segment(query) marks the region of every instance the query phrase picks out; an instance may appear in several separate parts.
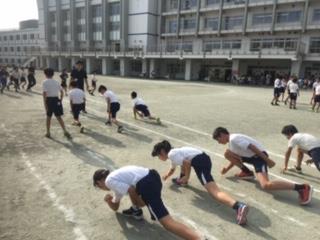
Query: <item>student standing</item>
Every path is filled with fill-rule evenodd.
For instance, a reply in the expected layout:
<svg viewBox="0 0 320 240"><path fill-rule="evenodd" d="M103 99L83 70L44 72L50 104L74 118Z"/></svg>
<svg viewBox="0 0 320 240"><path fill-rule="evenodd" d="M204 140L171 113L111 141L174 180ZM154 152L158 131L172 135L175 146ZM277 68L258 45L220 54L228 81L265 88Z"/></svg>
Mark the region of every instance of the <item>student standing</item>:
<svg viewBox="0 0 320 240"><path fill-rule="evenodd" d="M18 92L19 88L20 90L19 83L20 76L19 69L16 67L14 67L13 71L11 73L11 83L13 83L15 88L15 91Z"/></svg>
<svg viewBox="0 0 320 240"><path fill-rule="evenodd" d="M70 85L71 90L70 90L69 94L70 104L74 120L73 125L80 127L80 133L82 133L84 132L84 128L79 120L79 116L81 111L82 111L86 100L84 91L78 88L77 87L76 82L71 82Z"/></svg>
<svg viewBox="0 0 320 240"><path fill-rule="evenodd" d="M63 69L60 75L61 82L61 86L64 90L65 95L68 96L67 89L67 81L68 77L69 77L66 69Z"/></svg>
<svg viewBox="0 0 320 240"><path fill-rule="evenodd" d="M93 176L93 185L105 191L114 191L114 197L110 194L106 194L104 200L113 211L117 211L120 206L121 199L127 194L128 194L133 205L128 209L123 211L122 213L127 216L133 217L137 219L142 219L143 213L141 207L146 206L148 207L152 220L158 220L163 227L174 234L184 239L193 240L200 240L200 236L196 232L185 225L175 220L171 217L162 200L161 194L162 186L161 179L157 171L137 166L126 166L111 172L105 169L100 169L95 172Z"/></svg>
<svg viewBox="0 0 320 240"><path fill-rule="evenodd" d="M241 168L243 174L240 175L254 178L253 173L242 163L247 163L253 166L255 170L257 178L259 182L262 189L270 191L277 190L294 190L298 192L301 205L306 205L310 203L312 198L312 194L313 188L308 184L295 184L290 182L280 181L270 181L268 174L268 163L274 163L269 157L266 150L259 142L252 138L248 136L241 134L229 134L228 129L221 127L219 127L214 130L213 137L219 144L228 144L229 142L229 147L226 151L224 155L226 159L230 161L230 165L222 169L222 174L226 173L234 166Z"/></svg>
<svg viewBox="0 0 320 240"><path fill-rule="evenodd" d="M320 140L310 134L304 133L299 133L297 128L293 125L287 125L283 127L283 128L281 133L286 136L289 141L288 144L288 148L285 155L285 164L283 170L284 173L288 168L288 164L293 148L297 146L297 162L295 166L294 165L294 170L301 174L302 171L301 165L304 155L304 154L308 154L312 159L306 160L307 164L314 163L320 172Z"/></svg>
<svg viewBox="0 0 320 240"><path fill-rule="evenodd" d="M320 107L320 82L318 79L319 83L318 85L316 85L315 89L314 102L312 108L313 111L319 112ZM317 109L315 109L316 107L317 104Z"/></svg>
<svg viewBox="0 0 320 240"><path fill-rule="evenodd" d="M25 70L26 69L22 68L20 70L20 85L22 88L23 89L24 89L27 82L26 83L27 79L26 81L26 75Z"/></svg>
<svg viewBox="0 0 320 240"><path fill-rule="evenodd" d="M292 83L291 82L289 86L290 94L290 101L289 108L291 109L293 109L291 108L296 109L296 104L297 98L299 95L299 87L297 83L297 78L293 78Z"/></svg>
<svg viewBox="0 0 320 240"><path fill-rule="evenodd" d="M289 87L292 82L293 77L290 77L290 78L287 83L287 90L286 88L287 92L287 96L284 102L286 106L287 104L287 103L290 98L290 88Z"/></svg>
<svg viewBox="0 0 320 240"><path fill-rule="evenodd" d="M316 91L318 85L319 87L320 83L320 78L316 78L318 79L313 83L312 90L312 96L310 102L311 105L313 105L312 109L313 111L316 103L315 102L315 98L317 94Z"/></svg>
<svg viewBox="0 0 320 240"><path fill-rule="evenodd" d="M113 123L118 127L118 131L120 134L123 130L123 126L117 120L117 113L120 109L120 104L116 95L111 90L107 89L104 85L100 85L98 89L98 92L103 95L107 103L107 106L108 120L106 123L106 125L110 125Z"/></svg>
<svg viewBox="0 0 320 240"><path fill-rule="evenodd" d="M281 77L281 86L280 90L281 100L283 103L284 99L285 93L287 86L287 81L285 77Z"/></svg>
<svg viewBox="0 0 320 240"><path fill-rule="evenodd" d="M71 81L75 81L77 85L77 89L78 88L84 91L84 83L86 86L86 88L89 93L89 87L87 78L87 73L84 69L84 65L82 61L78 61L76 64L75 68L72 70L71 75ZM83 112L86 113L86 105L84 105L84 107Z"/></svg>
<svg viewBox="0 0 320 240"><path fill-rule="evenodd" d="M96 89L97 78L96 77L96 73L94 72L92 76L91 82L91 86L90 93L93 97L94 95L94 93Z"/></svg>
<svg viewBox="0 0 320 240"><path fill-rule="evenodd" d="M1 88L0 92L3 93L4 90L7 85L7 79L9 75L5 67L1 67L0 72L0 78Z"/></svg>
<svg viewBox="0 0 320 240"><path fill-rule="evenodd" d="M28 82L27 91L31 91L32 90L32 86L33 88L36 84L35 71L33 67L29 67L31 68L28 68L28 74L27 79L28 77Z"/></svg>
<svg viewBox="0 0 320 240"><path fill-rule="evenodd" d="M160 160L165 161L170 158L171 162L171 167L169 171L164 175L163 179L166 180L173 175L175 171L177 166L181 167L180 177L172 179L174 183L180 185L184 185L188 183L190 176L191 170L191 166L194 169L200 182L212 197L222 203L236 210L237 214L237 222L240 226L246 224L247 219L246 217L249 209L247 205L243 203L237 201L232 198L227 194L221 191L215 182L211 174L211 169L212 165L210 157L205 153L198 149L190 147L172 148L170 143L166 140L156 144L153 149L152 154L153 157L157 156Z"/></svg>
<svg viewBox="0 0 320 240"><path fill-rule="evenodd" d="M279 76L278 75L274 82L274 94L273 94L274 96L271 102L271 105L274 105L279 106L278 101L279 103L279 98L281 94L281 81Z"/></svg>
<svg viewBox="0 0 320 240"><path fill-rule="evenodd" d="M51 135L50 131L51 121L52 115L54 114L58 121L62 129L63 129L64 135L66 137L71 140L71 135L67 132L63 119L62 120L63 110L62 102L63 96L63 91L60 85L57 81L53 79L54 74L54 70L50 68L48 68L44 70L44 72L46 79L43 83L42 88L43 86L43 96L44 104L47 116L46 126L47 128L47 132L45 136L50 139Z"/></svg>

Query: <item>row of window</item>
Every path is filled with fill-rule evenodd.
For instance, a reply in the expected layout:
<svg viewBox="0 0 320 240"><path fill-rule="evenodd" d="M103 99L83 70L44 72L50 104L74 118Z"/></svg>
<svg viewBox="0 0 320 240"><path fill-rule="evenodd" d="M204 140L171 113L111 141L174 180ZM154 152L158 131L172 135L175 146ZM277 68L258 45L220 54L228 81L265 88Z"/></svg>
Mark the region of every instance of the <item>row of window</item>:
<svg viewBox="0 0 320 240"><path fill-rule="evenodd" d="M14 35L4 36L0 36L0 41L13 41L28 40L32 40L39 39L39 34L36 34L32 33L30 34Z"/></svg>
<svg viewBox="0 0 320 240"><path fill-rule="evenodd" d="M23 47L17 46L19 47L0 47L0 52L22 52L33 51L40 48L39 46L27 46L29 47L25 46Z"/></svg>

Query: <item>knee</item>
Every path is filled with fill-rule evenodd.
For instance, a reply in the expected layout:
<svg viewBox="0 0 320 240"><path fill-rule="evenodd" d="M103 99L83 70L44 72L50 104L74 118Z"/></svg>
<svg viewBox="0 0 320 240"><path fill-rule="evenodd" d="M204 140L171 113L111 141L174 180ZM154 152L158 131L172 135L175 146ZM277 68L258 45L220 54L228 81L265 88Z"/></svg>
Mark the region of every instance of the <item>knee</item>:
<svg viewBox="0 0 320 240"><path fill-rule="evenodd" d="M271 186L270 182L263 182L265 183L260 183L262 189L267 191L270 190L271 190Z"/></svg>

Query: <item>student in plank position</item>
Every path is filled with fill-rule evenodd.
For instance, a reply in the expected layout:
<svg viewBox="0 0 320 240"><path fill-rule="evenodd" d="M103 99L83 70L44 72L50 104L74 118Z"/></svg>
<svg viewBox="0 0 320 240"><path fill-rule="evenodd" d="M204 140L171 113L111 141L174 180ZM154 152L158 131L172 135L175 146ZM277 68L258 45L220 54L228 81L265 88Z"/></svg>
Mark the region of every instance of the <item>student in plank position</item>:
<svg viewBox="0 0 320 240"><path fill-rule="evenodd" d="M158 220L165 229L184 239L193 240L201 240L200 236L195 231L183 224L175 220L171 217L162 200L161 195L162 184L161 179L157 171L148 169L143 167L133 166L126 166L111 172L105 169L100 169L95 172L93 176L93 184L94 186L106 191L114 191L114 197L110 194L106 194L104 200L113 211L117 211L119 208L121 199L128 193L133 206L128 209L123 211L122 213L127 216L133 217L136 219L143 219L143 211L140 207L147 206L151 215L152 220Z"/></svg>
<svg viewBox="0 0 320 240"><path fill-rule="evenodd" d="M181 167L180 177L172 179L173 182L178 185L186 185L189 180L191 171L191 167L193 167L196 173L199 180L204 187L213 198L226 205L232 208L236 211L237 215L237 224L242 225L246 224L247 219L246 217L249 210L249 207L244 203L239 202L230 197L229 195L221 191L215 182L211 174L211 169L212 165L210 157L205 153L198 149L190 147L172 148L170 143L165 140L158 143L154 146L152 153L153 157L157 156L160 160L165 161L170 158L171 162L171 167L167 174L164 175L163 179L166 180L173 175L177 166Z"/></svg>
<svg viewBox="0 0 320 240"><path fill-rule="evenodd" d="M227 149L224 155L226 159L230 161L230 163L228 167L223 168L222 174L226 174L234 165L238 167L243 171L237 176L244 179L254 178L254 174L243 164L244 162L250 164L254 166L257 178L260 184L262 189L267 190L294 190L298 192L301 205L306 205L310 203L312 198L312 194L313 188L308 184L296 184L288 182L282 181L270 181L268 175L268 166L271 167L276 164L269 158L267 153L263 146L259 142L252 138L248 136L241 134L229 134L228 129L221 127L219 127L214 130L213 134L213 138L220 144L225 144L229 143L229 149Z"/></svg>

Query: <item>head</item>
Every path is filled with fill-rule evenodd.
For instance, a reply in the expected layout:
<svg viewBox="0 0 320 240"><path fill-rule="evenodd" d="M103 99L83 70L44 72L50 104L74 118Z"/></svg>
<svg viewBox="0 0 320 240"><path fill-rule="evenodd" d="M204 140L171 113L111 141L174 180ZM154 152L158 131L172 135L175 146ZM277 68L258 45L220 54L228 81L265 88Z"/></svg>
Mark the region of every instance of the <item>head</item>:
<svg viewBox="0 0 320 240"><path fill-rule="evenodd" d="M106 169L98 169L100 170L96 170L93 176L93 183L94 187L101 188L99 189L107 191L110 190L106 187L105 182L106 179L110 173L110 171Z"/></svg>
<svg viewBox="0 0 320 240"><path fill-rule="evenodd" d="M298 129L293 125L287 125L285 126L284 126L281 132L281 133L287 137L287 139L290 139L294 134L298 133Z"/></svg>
<svg viewBox="0 0 320 240"><path fill-rule="evenodd" d="M98 89L98 92L103 95L107 90L107 89L104 85L100 85Z"/></svg>
<svg viewBox="0 0 320 240"><path fill-rule="evenodd" d="M137 93L134 91L132 92L131 93L131 98L134 99L137 97Z"/></svg>
<svg viewBox="0 0 320 240"><path fill-rule="evenodd" d="M160 142L155 145L154 146L152 153L153 158L154 157L157 156L160 160L165 161L168 159L168 154L172 148L171 144L167 141L165 140L161 142Z"/></svg>
<svg viewBox="0 0 320 240"><path fill-rule="evenodd" d="M77 83L75 81L71 81L70 84L70 88L74 89L75 88L77 87Z"/></svg>
<svg viewBox="0 0 320 240"><path fill-rule="evenodd" d="M297 78L295 76L292 80L293 83L296 83L297 82Z"/></svg>
<svg viewBox="0 0 320 240"><path fill-rule="evenodd" d="M224 145L228 143L229 141L229 135L230 135L227 129L223 127L219 127L215 129L213 133L213 139L214 139L220 144L224 144Z"/></svg>
<svg viewBox="0 0 320 240"><path fill-rule="evenodd" d="M47 79L48 78L52 78L54 75L54 70L51 68L46 68L44 71L44 73Z"/></svg>
<svg viewBox="0 0 320 240"><path fill-rule="evenodd" d="M84 65L82 61L77 61L76 64L76 69L78 70L82 70L84 66Z"/></svg>

